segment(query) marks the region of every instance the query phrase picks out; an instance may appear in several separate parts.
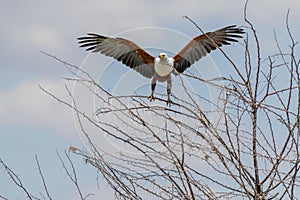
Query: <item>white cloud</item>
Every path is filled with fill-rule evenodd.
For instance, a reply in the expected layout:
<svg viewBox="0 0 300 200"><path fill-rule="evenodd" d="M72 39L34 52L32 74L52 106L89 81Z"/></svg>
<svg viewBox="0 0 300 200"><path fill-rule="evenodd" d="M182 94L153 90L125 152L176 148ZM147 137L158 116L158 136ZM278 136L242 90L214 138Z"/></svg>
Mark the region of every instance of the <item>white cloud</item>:
<svg viewBox="0 0 300 200"><path fill-rule="evenodd" d="M26 32L26 37L28 45L33 45L41 49L58 49L60 48L62 43L62 39L60 38L59 33L52 28L47 26L36 26Z"/></svg>
<svg viewBox="0 0 300 200"><path fill-rule="evenodd" d="M59 131L68 134L68 130L72 129L73 123L73 118L72 113L69 109L64 106L60 104L55 100L44 93L39 89L38 84L40 84L44 87L58 96L66 99L66 95L64 89L64 84L62 81L48 80L43 80L39 81L30 81L21 83L10 90L1 92L0 97L0 119L1 123L7 125L11 126L24 127L45 128L47 129L52 128L66 131Z"/></svg>

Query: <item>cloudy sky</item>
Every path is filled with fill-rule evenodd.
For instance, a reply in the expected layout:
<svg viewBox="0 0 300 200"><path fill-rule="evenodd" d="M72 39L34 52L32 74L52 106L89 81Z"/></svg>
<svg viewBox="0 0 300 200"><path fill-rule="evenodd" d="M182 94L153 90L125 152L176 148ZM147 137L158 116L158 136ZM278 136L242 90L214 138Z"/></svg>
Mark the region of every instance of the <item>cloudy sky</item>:
<svg viewBox="0 0 300 200"><path fill-rule="evenodd" d="M201 0L148 1L128 0L98 0L79 1L81 0L42 1L26 0L6 1L2 0L0 11L1 26L0 51L0 156L22 179L27 187L35 194L42 190L41 183L35 163L35 155L37 155L49 186L50 193L57 199L77 199L76 193L72 193L73 197L69 196L74 189L64 173L59 162L56 151L62 154L70 145L83 146L74 125L74 119L71 111L40 91L39 84L58 95L62 97L66 96L62 77L69 76L67 70L58 63L44 55L40 51L45 51L55 55L67 61L80 66L89 53L77 47L76 38L83 35L87 32L94 32L106 35L122 35L136 41L141 46L170 49L179 48L187 42L189 38L199 34L198 30L181 16L187 15L193 19L205 30L210 31L232 24L245 25L243 21L243 11L244 1L238 0L213 0L209 1ZM296 0L250 0L248 10L249 17L257 28L264 50L263 54L274 53L275 49L273 29L277 30L280 42L287 43L285 25L285 17L288 9L291 8L290 23L294 33L300 33L298 8L300 8L300 1ZM96 184L96 171L83 163L83 161L74 157L74 161L78 167L80 183L84 190L96 194L90 199L95 199L105 192L107 199L112 199L112 193L104 181L100 180L100 190ZM16 187L4 172L0 169L0 194L9 199L24 199L24 193L16 191ZM164 33L171 32L179 33L185 36L177 40L167 37L167 34L151 34L146 28L162 29ZM220 57L216 51L215 58ZM97 66L93 66L93 70L97 70ZM162 42L153 43L154 40ZM132 30L144 30L140 32Z"/></svg>

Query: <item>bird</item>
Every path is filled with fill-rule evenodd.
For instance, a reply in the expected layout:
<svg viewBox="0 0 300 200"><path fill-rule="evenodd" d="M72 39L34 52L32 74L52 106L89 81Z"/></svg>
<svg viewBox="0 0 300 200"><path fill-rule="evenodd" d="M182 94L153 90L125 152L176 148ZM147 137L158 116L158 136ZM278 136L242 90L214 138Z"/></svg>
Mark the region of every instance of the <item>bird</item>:
<svg viewBox="0 0 300 200"><path fill-rule="evenodd" d="M181 74L192 65L208 54L212 51L224 45L229 45L239 40L245 32L242 28L237 27L237 25L230 25L212 32L207 32L195 37L191 40L176 54L172 57L169 57L165 52L159 53L158 57L153 56L139 46L134 42L120 37L110 37L101 35L94 33L89 33L85 36L77 38L80 46L93 53L99 53L113 58L134 70L146 78L151 78L151 93L147 98L151 101L155 99L154 94L157 81L160 82L167 82L167 97L166 104L170 106L172 102L170 97L172 86L172 74L176 75Z"/></svg>

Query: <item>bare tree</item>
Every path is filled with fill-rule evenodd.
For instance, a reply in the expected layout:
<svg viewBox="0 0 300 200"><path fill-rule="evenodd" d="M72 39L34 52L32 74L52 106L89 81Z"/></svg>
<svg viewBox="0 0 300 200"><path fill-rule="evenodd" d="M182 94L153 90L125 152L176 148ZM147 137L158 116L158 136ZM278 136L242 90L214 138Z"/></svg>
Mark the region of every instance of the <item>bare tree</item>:
<svg viewBox="0 0 300 200"><path fill-rule="evenodd" d="M248 19L245 4L244 17L247 27L248 33L243 43L244 51L240 56L244 58L242 63L231 59L224 51L220 50L227 62L227 67L232 69L232 75L219 77L211 80L204 80L195 75L188 73L181 75L180 79L184 95L178 96L173 96L174 102L170 108L162 104L166 101L163 95L155 99L158 104L149 104L146 96L137 95L117 96L101 86L87 71L44 52L47 55L62 63L71 73L74 77L65 79L84 87L95 99L97 107L93 113L88 113L79 105L78 101L67 85L66 90L72 102L62 99L41 86L41 90L60 102L69 107L74 111L78 126L88 145L86 150L71 146L68 150L83 158L89 164L98 170L115 192L116 198L121 199L280 199L300 199L299 188L300 181L299 172L299 139L300 87L299 60L294 53L297 43L294 39L288 23L288 13L286 19L286 29L290 40L289 51L284 53L274 30L274 36L278 52L263 59L261 53L263 49L260 44L259 37L253 24ZM185 79L193 80L199 84L206 84L218 91L218 100L211 99L194 92L186 85ZM107 138L125 148L113 151L99 145L98 141L92 136L95 131L99 134L105 134ZM76 186L81 199L85 199L79 187L76 183L76 175L72 175L63 164L67 173ZM202 32L201 28L188 16L184 17L195 25ZM149 116L155 120L149 121ZM15 182L23 188L22 184ZM11 176L14 181L16 176ZM88 128L93 125L93 129Z"/></svg>

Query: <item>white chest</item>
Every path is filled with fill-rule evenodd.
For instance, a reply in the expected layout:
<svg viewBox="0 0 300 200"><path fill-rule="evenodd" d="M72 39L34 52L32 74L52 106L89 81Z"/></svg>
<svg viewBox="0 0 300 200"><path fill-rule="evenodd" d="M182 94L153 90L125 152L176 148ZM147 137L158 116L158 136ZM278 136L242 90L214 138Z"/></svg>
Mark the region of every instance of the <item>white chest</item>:
<svg viewBox="0 0 300 200"><path fill-rule="evenodd" d="M169 58L165 61L161 61L161 59L159 58L155 58L155 63L154 68L155 66L155 71L158 75L164 77L162 76L167 76L169 74L173 71L173 65L174 61L173 58Z"/></svg>

